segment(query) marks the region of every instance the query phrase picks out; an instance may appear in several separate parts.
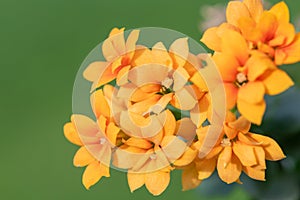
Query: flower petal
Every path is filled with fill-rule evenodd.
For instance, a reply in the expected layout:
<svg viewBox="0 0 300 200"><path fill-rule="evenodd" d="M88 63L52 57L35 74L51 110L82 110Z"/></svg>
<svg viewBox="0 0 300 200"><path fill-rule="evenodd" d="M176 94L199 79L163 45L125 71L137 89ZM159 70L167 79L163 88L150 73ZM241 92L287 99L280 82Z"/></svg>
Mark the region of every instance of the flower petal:
<svg viewBox="0 0 300 200"><path fill-rule="evenodd" d="M276 95L281 93L285 91L295 84L294 83L287 73L282 70L278 70L275 70L268 75L263 81L263 83L266 89L266 93L270 95Z"/></svg>
<svg viewBox="0 0 300 200"><path fill-rule="evenodd" d="M174 72L172 76L173 76L173 80L174 82L173 86L173 90L176 91L180 90L187 82L190 77L188 73L185 69L181 67L182 68L177 68Z"/></svg>
<svg viewBox="0 0 300 200"><path fill-rule="evenodd" d="M229 126L243 133L248 133L251 127L251 122L247 120L244 116L240 116L238 119L232 122L229 122L228 125Z"/></svg>
<svg viewBox="0 0 300 200"><path fill-rule="evenodd" d="M254 152L256 156L256 160L258 161L258 165L254 167L257 169L265 170L266 168L265 153L263 147L259 146L254 146L253 149L254 147Z"/></svg>
<svg viewBox="0 0 300 200"><path fill-rule="evenodd" d="M183 168L182 175L182 190L185 191L196 188L197 187L200 185L202 181L198 179L198 174L196 169L194 165L192 165L188 167L184 169Z"/></svg>
<svg viewBox="0 0 300 200"><path fill-rule="evenodd" d="M245 166L247 167L243 167L243 171L251 178L256 180L265 181L265 170L255 169L256 168Z"/></svg>
<svg viewBox="0 0 300 200"><path fill-rule="evenodd" d="M263 100L265 92L265 88L263 83L261 82L255 81L257 82L249 82L240 88L238 94L238 100L242 100L253 104L261 102Z"/></svg>
<svg viewBox="0 0 300 200"><path fill-rule="evenodd" d="M100 61L98 62L94 62L90 64L89 65L84 71L83 74L84 78L92 82L93 82L97 81L100 76L104 71L107 68L108 64L109 63L105 62Z"/></svg>
<svg viewBox="0 0 300 200"><path fill-rule="evenodd" d="M266 160L277 161L282 159L286 157L283 152L281 148L277 143L276 141L269 137L257 134L250 134L249 136L256 140L256 141L261 142L263 143L263 147L265 151L265 156Z"/></svg>
<svg viewBox="0 0 300 200"><path fill-rule="evenodd" d="M240 66L243 66L246 62L248 60L249 54L248 45L246 41L241 34L237 32L232 30L227 30L229 31L225 31L222 36L222 52L225 52L230 55L235 57L239 62Z"/></svg>
<svg viewBox="0 0 300 200"><path fill-rule="evenodd" d="M186 151L184 153L181 157L174 161L176 162L172 163L176 166L186 166L190 164L194 159L197 155L197 150L195 150L189 147L187 147Z"/></svg>
<svg viewBox="0 0 300 200"><path fill-rule="evenodd" d="M237 101L238 91L239 91L236 85L232 83L224 83L225 92L226 96L226 100L227 106L228 109L232 109L236 105Z"/></svg>
<svg viewBox="0 0 300 200"><path fill-rule="evenodd" d="M67 139L72 143L76 145L81 146L83 145L79 136L73 123L71 122L69 122L64 125L64 134Z"/></svg>
<svg viewBox="0 0 300 200"><path fill-rule="evenodd" d="M94 137L98 133L98 129L97 125L93 120L86 116L78 114L74 114L73 116L72 114L71 120L74 125L76 128L77 132L81 139L81 136Z"/></svg>
<svg viewBox="0 0 300 200"><path fill-rule="evenodd" d="M77 167L83 167L87 165L88 165L94 161L95 161L95 159L86 148L85 146L82 146L76 153L73 159L73 165Z"/></svg>
<svg viewBox="0 0 300 200"><path fill-rule="evenodd" d="M164 133L165 136L174 135L176 127L176 120L173 114L170 110L166 110L166 119L163 123L163 127Z"/></svg>
<svg viewBox="0 0 300 200"><path fill-rule="evenodd" d="M154 83L161 83L167 76L168 78L168 73L170 69L166 67L159 64L149 64L134 68L133 69L129 71L128 78L132 83L139 87L147 84Z"/></svg>
<svg viewBox="0 0 300 200"><path fill-rule="evenodd" d="M133 30L133 32L132 30L128 36L125 46L126 46L126 52L128 53L132 53L136 48L136 43L139 37L140 30ZM132 58L133 57L129 58L132 59Z"/></svg>
<svg viewBox="0 0 300 200"><path fill-rule="evenodd" d="M253 52L252 56L250 57L245 66L247 70L247 77L249 81L254 81L258 79L260 77L268 70L276 69L277 68L273 61L268 56L263 53Z"/></svg>
<svg viewBox="0 0 300 200"><path fill-rule="evenodd" d="M284 1L282 1L278 3L273 6L269 11L271 13L276 16L278 21L280 22L278 23L288 23L290 20L289 8L288 7Z"/></svg>
<svg viewBox="0 0 300 200"><path fill-rule="evenodd" d="M252 18L253 18L257 23L263 11L263 5L262 0L244 0L243 2L247 7L249 11Z"/></svg>
<svg viewBox="0 0 300 200"><path fill-rule="evenodd" d="M103 176L108 177L110 176L109 172L109 168L107 166L103 165L99 162L98 161L94 161L94 162L88 165L85 170L83 174L82 180L83 184L84 185L86 189L88 189L93 185L97 183Z"/></svg>
<svg viewBox="0 0 300 200"><path fill-rule="evenodd" d="M97 90L90 96L90 100L93 111L97 119L101 115L102 115L107 118L111 117L110 116L110 108L108 102L103 93L103 90Z"/></svg>
<svg viewBox="0 0 300 200"><path fill-rule="evenodd" d="M183 118L177 121L176 122L176 132L175 130L176 135L181 137L186 141L189 143L189 142L193 141L196 135L196 128L197 128L195 124L190 120L192 119L187 118Z"/></svg>
<svg viewBox="0 0 300 200"><path fill-rule="evenodd" d="M256 158L253 147L246 144L244 144L240 142L234 142L233 145L233 150L234 154L238 157L241 162L243 166L253 166L257 164Z"/></svg>
<svg viewBox="0 0 300 200"><path fill-rule="evenodd" d="M230 1L228 4L226 11L226 16L228 23L229 23L233 25L238 26L238 19L242 17L250 17L250 15L249 10L245 4L239 1Z"/></svg>
<svg viewBox="0 0 300 200"><path fill-rule="evenodd" d="M170 162L173 162L183 155L187 146L185 142L177 137L175 136L165 136L162 141L161 144L162 147L161 148L166 156Z"/></svg>
<svg viewBox="0 0 300 200"><path fill-rule="evenodd" d="M134 173L128 172L127 175L128 184L131 192L133 192L137 189L138 189L144 185L145 183L145 174L139 173Z"/></svg>
<svg viewBox="0 0 300 200"><path fill-rule="evenodd" d="M292 64L300 61L300 53L299 55L300 49L300 33L297 33L297 34L293 42L289 45L285 47L276 49L275 56L275 62L277 65L288 64Z"/></svg>
<svg viewBox="0 0 300 200"><path fill-rule="evenodd" d="M212 58L215 62L222 77L223 81L233 82L236 80L236 76L238 72L237 70L240 65L239 64L237 59L233 56L226 54L226 52L224 53L215 53Z"/></svg>
<svg viewBox="0 0 300 200"><path fill-rule="evenodd" d="M218 27L214 27L207 29L204 33L200 41L204 43L207 47L215 51L220 52L221 52L222 48L221 47L221 39L217 34Z"/></svg>
<svg viewBox="0 0 300 200"><path fill-rule="evenodd" d="M132 137L127 140L123 142L125 143L123 144L127 144L126 145L135 147L148 150L149 149L153 147L153 144L147 140L142 138L136 138Z"/></svg>
<svg viewBox="0 0 300 200"><path fill-rule="evenodd" d="M170 172L163 172L159 171L157 172L147 173L145 176L145 185L149 192L155 196L157 196L161 194L168 186L170 181Z"/></svg>
<svg viewBox="0 0 300 200"><path fill-rule="evenodd" d="M208 178L212 175L216 168L217 162L217 157L213 157L215 158L207 159L203 159L198 162L196 162L196 166L198 173L198 179L203 180Z"/></svg>
<svg viewBox="0 0 300 200"><path fill-rule="evenodd" d="M179 67L183 67L184 66L189 55L189 49L188 42L188 38L180 38L176 40L171 44L171 45L169 49L170 54L173 59L174 65L173 63L173 67L175 64L175 68Z"/></svg>
<svg viewBox="0 0 300 200"><path fill-rule="evenodd" d="M176 102L174 106L182 110L189 110L193 109L197 102L196 98L195 100L195 95L194 95L190 93L191 90L187 88L190 86L187 86L175 92L175 102Z"/></svg>
<svg viewBox="0 0 300 200"><path fill-rule="evenodd" d="M259 22L257 25L258 30L260 30L262 38L261 37L261 42L266 42L273 38L274 38L276 31L278 27L278 22L276 16L269 12L265 12L267 11L263 12Z"/></svg>
<svg viewBox="0 0 300 200"><path fill-rule="evenodd" d="M237 106L239 111L245 118L251 122L256 124L259 125L261 124L264 113L266 109L266 104L264 100L260 102L255 104L249 103L245 101L240 99L239 101L238 99Z"/></svg>
<svg viewBox="0 0 300 200"><path fill-rule="evenodd" d="M218 174L222 181L227 182L225 183L230 184L236 182L239 178L241 174L242 168L242 166L240 162L237 157L233 154L229 163L225 163L224 160L225 159L222 159L224 152L224 150L220 155L218 160L217 165Z"/></svg>

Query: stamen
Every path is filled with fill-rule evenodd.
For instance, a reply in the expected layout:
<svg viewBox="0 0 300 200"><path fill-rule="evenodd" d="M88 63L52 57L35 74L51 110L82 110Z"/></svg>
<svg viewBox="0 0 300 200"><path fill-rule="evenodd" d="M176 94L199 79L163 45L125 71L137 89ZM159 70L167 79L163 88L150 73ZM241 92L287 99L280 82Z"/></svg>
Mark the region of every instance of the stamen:
<svg viewBox="0 0 300 200"><path fill-rule="evenodd" d="M157 155L155 154L151 154L150 157L151 160L155 160L157 157Z"/></svg>
<svg viewBox="0 0 300 200"><path fill-rule="evenodd" d="M106 139L104 138L100 138L100 144L102 144L106 143Z"/></svg>
<svg viewBox="0 0 300 200"><path fill-rule="evenodd" d="M221 146L224 147L231 146L231 142L229 138L224 138L221 142Z"/></svg>
<svg viewBox="0 0 300 200"><path fill-rule="evenodd" d="M167 77L167 78L162 81L161 84L166 88L170 88L172 86L173 82L173 80L172 79Z"/></svg>

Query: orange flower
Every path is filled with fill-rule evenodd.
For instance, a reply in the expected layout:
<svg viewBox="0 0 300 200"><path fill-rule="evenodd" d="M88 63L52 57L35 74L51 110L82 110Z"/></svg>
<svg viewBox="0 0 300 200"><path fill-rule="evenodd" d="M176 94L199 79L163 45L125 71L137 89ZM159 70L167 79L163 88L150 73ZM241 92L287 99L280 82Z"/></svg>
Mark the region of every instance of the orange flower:
<svg viewBox="0 0 300 200"><path fill-rule="evenodd" d="M136 48L136 43L138 39L139 35L139 30L133 30L129 35L126 42L124 36L124 28L119 29L114 27L110 33L109 37L103 42L102 47L102 51L103 55L107 62L99 61L91 63L86 69L83 74L85 78L93 83L91 90L92 91L106 83L107 83L115 79L120 71L124 68L130 68L132 59L134 55Z"/></svg>
<svg viewBox="0 0 300 200"><path fill-rule="evenodd" d="M229 184L235 182L240 182L239 179L242 171L250 177L254 179L264 181L265 177L266 164L265 160L276 161L283 159L285 157L279 145L272 139L266 136L250 133L249 130L252 124L242 116L236 120L234 115L232 113L228 113L227 119L224 125L224 133L218 142L209 154L205 157L200 159L196 158L193 164L193 167L188 167L185 173L193 173L189 171L198 171L198 180L203 180L209 177L217 167L217 169L219 176L223 181ZM199 139L205 137L206 130L208 127L198 129L197 135Z"/></svg>
<svg viewBox="0 0 300 200"><path fill-rule="evenodd" d="M296 33L294 27L290 22L289 10L287 6L283 1L273 6L270 10L266 11L263 10L262 0L244 0L243 2L237 1L230 1L226 10L227 23L224 23L218 27L214 27L209 29L205 32L201 41L205 43L210 48L218 52L225 52L227 49L222 49L221 38L223 32L230 29L241 33L248 43L249 49L256 49L267 54L274 61L276 65L291 64L300 61L300 57L299 53L300 47L300 33Z"/></svg>
<svg viewBox="0 0 300 200"><path fill-rule="evenodd" d="M106 123L106 119L102 116L98 120L99 127L94 121L87 117L83 115L72 115L71 122L65 124L64 129L64 133L66 138L72 143L80 146L79 150L75 154L73 161L74 166L78 167L82 167L87 166L83 174L82 181L84 186L88 189L93 185L97 183L103 176L108 177L110 176L109 169L111 157L111 150L116 143L117 134L119 133L119 128L112 123Z"/></svg>
<svg viewBox="0 0 300 200"><path fill-rule="evenodd" d="M237 31L228 30L223 32L222 45L223 52L214 54L213 58L221 74L226 92L227 96L227 106L229 110L236 105L240 113L250 121L256 124L261 124L262 119L266 108L266 104L264 100L264 94L272 95L276 95L283 92L293 85L293 82L285 72L277 68L273 61L265 54L255 50L249 51L246 40Z"/></svg>
<svg viewBox="0 0 300 200"><path fill-rule="evenodd" d="M132 192L137 189L145 185L149 192L154 195L160 195L168 186L170 179L170 172L173 170L172 163L180 165L187 163L192 162L196 155L197 151L191 156L190 149L187 145L188 142L194 139L196 128L189 119L185 118L176 122L176 121L172 113L168 110L162 112L166 115L166 119L161 130L158 130L157 134L151 137L143 138L130 137L129 139L123 140L123 144L115 152L113 161L113 165L119 168L128 170L127 176L130 189Z"/></svg>

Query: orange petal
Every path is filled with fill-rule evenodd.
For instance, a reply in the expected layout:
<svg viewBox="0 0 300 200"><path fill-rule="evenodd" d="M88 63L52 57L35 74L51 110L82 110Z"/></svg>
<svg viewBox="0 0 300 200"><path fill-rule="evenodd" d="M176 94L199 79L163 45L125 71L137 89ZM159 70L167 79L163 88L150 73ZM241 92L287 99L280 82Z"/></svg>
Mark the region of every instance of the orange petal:
<svg viewBox="0 0 300 200"><path fill-rule="evenodd" d="M242 100L253 104L261 102L263 100L265 92L265 88L263 83L261 82L255 81L257 82L249 82L240 88L238 94L238 100Z"/></svg>
<svg viewBox="0 0 300 200"><path fill-rule="evenodd" d="M112 65L107 66L104 70L103 68L103 71L98 75L100 75L96 81L92 86L91 91L92 91L101 86L115 79L117 75L116 73L112 73Z"/></svg>
<svg viewBox="0 0 300 200"><path fill-rule="evenodd" d="M253 18L249 17L241 17L238 21L238 25L240 29L242 34L245 38L246 40L251 41L255 43L259 42L260 41L262 37L262 33L260 31L256 26L257 23L256 22Z"/></svg>
<svg viewBox="0 0 300 200"><path fill-rule="evenodd" d="M117 77L116 78L117 85L121 86L127 83L128 83L128 71L129 71L131 67L132 66L128 65L123 67L122 68L118 73Z"/></svg>
<svg viewBox="0 0 300 200"><path fill-rule="evenodd" d="M253 18L257 23L263 11L263 5L262 0L244 0L243 2L247 7L249 11L252 18Z"/></svg>
<svg viewBox="0 0 300 200"><path fill-rule="evenodd" d="M300 49L300 33L297 33L296 37L295 38L291 44L283 48L280 48L276 49L275 59L275 63L278 65L287 64L292 64L300 61L300 57L299 53Z"/></svg>
<svg viewBox="0 0 300 200"><path fill-rule="evenodd" d="M252 56L249 59L246 64L247 73L247 77L249 81L254 81L256 80L264 74L267 70L276 69L276 66L272 60L268 56L263 53L258 52L254 52Z"/></svg>
<svg viewBox="0 0 300 200"><path fill-rule="evenodd" d="M211 101L210 103L210 98L208 93L206 93L198 102L194 108L190 111L190 117L193 122L197 127L197 128L201 126L206 119L208 118L208 114L209 108Z"/></svg>
<svg viewBox="0 0 300 200"><path fill-rule="evenodd" d="M111 122L110 122L107 127L106 134L107 138L110 142L112 145L116 145L116 142L119 131L120 133L120 128L115 125L115 123Z"/></svg>
<svg viewBox="0 0 300 200"><path fill-rule="evenodd" d="M251 122L248 121L244 116L240 116L238 119L232 122L229 122L228 125L233 128L243 133L248 133L251 127Z"/></svg>
<svg viewBox="0 0 300 200"><path fill-rule="evenodd" d="M207 47L215 51L216 51L220 52L222 49L220 43L221 45L221 39L217 34L218 27L213 27L208 29L204 32L204 33L200 41L204 43Z"/></svg>
<svg viewBox="0 0 300 200"><path fill-rule="evenodd" d="M127 53L135 53L133 52L136 48L136 43L139 37L139 35L140 31L138 30L133 30L133 32L132 30L128 36L127 40L126 41L126 45L125 43ZM130 58L131 61L133 55Z"/></svg>
<svg viewBox="0 0 300 200"><path fill-rule="evenodd" d="M90 64L89 65L84 71L83 74L84 78L92 82L93 82L97 81L100 76L104 71L107 68L108 64L109 63L105 62L100 61L98 62L94 62Z"/></svg>
<svg viewBox="0 0 300 200"><path fill-rule="evenodd" d="M185 64L189 54L188 38L178 38L180 39L175 40L171 45L169 49L170 54L173 59L174 59L174 64L176 65L176 69L178 67L183 67Z"/></svg>
<svg viewBox="0 0 300 200"><path fill-rule="evenodd" d="M131 192L133 192L137 189L138 189L144 185L145 183L145 174L139 173L134 173L128 172L127 175L128 184Z"/></svg>
<svg viewBox="0 0 300 200"><path fill-rule="evenodd" d="M223 128L225 133L228 139L229 138L230 140L235 138L238 133L238 130L235 129L227 125L229 124L225 123Z"/></svg>
<svg viewBox="0 0 300 200"><path fill-rule="evenodd" d="M144 113L149 112L151 107L157 104L159 100L160 100L162 96L157 94L150 96L150 98L144 100L136 103L129 107L128 109L131 113L132 112L143 115Z"/></svg>
<svg viewBox="0 0 300 200"><path fill-rule="evenodd" d="M286 23L290 21L290 18L289 9L285 2L282 1L278 3L273 6L269 11L271 13L276 16L278 21L280 22L278 23Z"/></svg>
<svg viewBox="0 0 300 200"><path fill-rule="evenodd" d="M249 10L245 4L239 1L230 1L228 4L226 11L226 16L228 23L229 23L233 25L238 26L238 19L242 17L250 17L250 15Z"/></svg>
<svg viewBox="0 0 300 200"><path fill-rule="evenodd" d="M165 136L174 135L176 127L176 120L174 116L170 110L166 110L166 119L163 125L164 134Z"/></svg>
<svg viewBox="0 0 300 200"><path fill-rule="evenodd" d="M234 154L238 157L241 162L243 166L253 166L257 164L256 157L254 153L254 150L252 146L247 145L240 142L234 142L233 145L233 150Z"/></svg>
<svg viewBox="0 0 300 200"><path fill-rule="evenodd" d="M265 156L266 160L277 161L282 159L286 157L283 152L281 148L277 143L276 141L269 137L257 134L251 134L250 137L251 137L257 141L263 143L263 147L265 151Z"/></svg>
<svg viewBox="0 0 300 200"><path fill-rule="evenodd" d="M102 45L102 51L103 55L107 62L108 61L112 61L120 55L116 49L115 50L114 44L113 44L111 39L109 38L105 40Z"/></svg>
<svg viewBox="0 0 300 200"><path fill-rule="evenodd" d="M238 60L233 56L226 54L226 52L224 53L215 53L212 58L215 62L222 77L223 81L233 82L236 80L237 70L239 66Z"/></svg>
<svg viewBox="0 0 300 200"><path fill-rule="evenodd" d="M198 174L196 169L194 165L192 165L188 167L184 169L183 168L182 175L182 190L185 191L193 189L197 187L201 184L201 180L198 179Z"/></svg>
<svg viewBox="0 0 300 200"><path fill-rule="evenodd" d="M160 64L164 66L171 67L172 67L173 63L172 59L166 49L162 42L157 42L152 48L152 63Z"/></svg>
<svg viewBox="0 0 300 200"><path fill-rule="evenodd" d="M213 158L219 154L223 149L223 147L221 146L217 146L213 148L205 157L205 159L209 159Z"/></svg>
<svg viewBox="0 0 300 200"><path fill-rule="evenodd" d="M98 127L96 123L93 120L86 116L78 114L74 114L73 116L72 114L71 120L74 125L76 128L77 132L81 139L81 136L95 137L98 132Z"/></svg>
<svg viewBox="0 0 300 200"><path fill-rule="evenodd" d="M184 153L181 157L174 161L176 162L172 163L176 166L186 166L190 164L194 159L197 155L197 150L195 150L189 147L187 147L186 151Z"/></svg>
<svg viewBox="0 0 300 200"><path fill-rule="evenodd" d="M103 176L108 177L110 176L109 172L109 168L107 166L103 165L97 161L94 161L94 162L88 165L85 170L83 174L82 180L83 184L84 185L86 189L88 189L93 185L97 183L102 177Z"/></svg>
<svg viewBox="0 0 300 200"><path fill-rule="evenodd" d="M278 26L278 22L276 16L269 12L265 12L267 11L263 12L260 20L257 26L257 27L260 31L262 35L261 42L265 42L273 38L274 38L276 30L277 30Z"/></svg>
<svg viewBox="0 0 300 200"><path fill-rule="evenodd" d="M73 123L71 122L64 124L64 134L65 136L70 142L79 146L82 146L83 145L79 136Z"/></svg>
<svg viewBox="0 0 300 200"><path fill-rule="evenodd" d="M223 158L222 160L223 154L225 152L222 152L219 157L217 164L217 166L218 174L222 181L227 182L225 183L230 184L236 182L239 178L241 174L242 168L242 166L240 162L237 157L233 154L229 163L225 163L224 160Z"/></svg>
<svg viewBox="0 0 300 200"><path fill-rule="evenodd" d="M173 76L173 80L174 82L173 86L173 90L176 91L180 90L187 82L189 78L189 74L188 73L185 69L181 67L182 68L177 68L174 72L172 76Z"/></svg>
<svg viewBox="0 0 300 200"><path fill-rule="evenodd" d="M102 115L107 118L110 118L110 108L108 102L103 93L103 90L97 90L91 95L90 100L92 108L97 119L101 115Z"/></svg>
<svg viewBox="0 0 300 200"><path fill-rule="evenodd" d="M185 140L189 142L194 140L194 139L196 135L196 128L197 128L193 122L188 118L183 118L177 121L176 122L176 132L175 130L176 135L181 137Z"/></svg>
<svg viewBox="0 0 300 200"><path fill-rule="evenodd" d="M198 179L203 180L208 178L212 175L216 168L217 161L217 157L215 157L211 159L203 159L198 162L196 162L196 166L198 173Z"/></svg>
<svg viewBox="0 0 300 200"><path fill-rule="evenodd" d="M245 166L247 167L243 167L243 171L251 178L256 180L265 181L265 170L255 169L256 168Z"/></svg>
<svg viewBox="0 0 300 200"><path fill-rule="evenodd" d="M123 33L125 29L124 27L120 28L120 29L116 27L114 27L111 31L109 35L109 37L111 37L117 34Z"/></svg>
<svg viewBox="0 0 300 200"><path fill-rule="evenodd" d="M281 93L285 91L295 84L294 83L287 73L282 70L278 70L275 70L263 80L266 90L266 93L270 95L276 95Z"/></svg>
<svg viewBox="0 0 300 200"><path fill-rule="evenodd" d="M257 169L265 170L266 168L265 153L263 147L259 146L254 146L253 149L254 147L254 152L256 156L256 159L258 163L258 165L254 167Z"/></svg>
<svg viewBox="0 0 300 200"><path fill-rule="evenodd" d="M134 68L133 69L129 71L128 78L132 83L139 87L150 83L160 83L168 77L168 74L170 69L164 66L157 64L149 64Z"/></svg>
<svg viewBox="0 0 300 200"><path fill-rule="evenodd" d="M138 147L136 148L147 149L145 150L152 148L153 146L153 144L147 140L142 138L136 138L132 137L127 140L123 143L129 146Z"/></svg>
<svg viewBox="0 0 300 200"><path fill-rule="evenodd" d="M236 85L232 83L224 83L224 85L226 96L226 101L228 110L229 109L233 109L231 108L235 107L236 103L237 103L237 99L238 91L239 91Z"/></svg>
<svg viewBox="0 0 300 200"><path fill-rule="evenodd" d="M256 124L259 125L261 124L264 113L266 109L266 104L264 100L256 104L252 104L240 99L239 99L237 103L237 106L239 111L245 118L251 122Z"/></svg>
<svg viewBox="0 0 300 200"><path fill-rule="evenodd" d="M289 23L281 23L281 25L280 23L276 32L276 36L278 37L282 36L284 38L284 42L280 44L281 45L287 46L287 45L291 44L291 43L295 38L296 32L293 24ZM277 46L279 46L280 45L278 43Z"/></svg>
<svg viewBox="0 0 300 200"><path fill-rule="evenodd" d="M166 189L169 184L170 180L170 172L165 172L157 171L159 172L147 173L145 176L145 185L149 192L155 196L157 196L161 194Z"/></svg>
<svg viewBox="0 0 300 200"><path fill-rule="evenodd" d="M186 86L181 89L175 92L176 105L173 105L176 107L182 110L189 110L193 109L197 102L197 101L194 94L190 92L193 90L188 88L190 87L188 86Z"/></svg>
<svg viewBox="0 0 300 200"><path fill-rule="evenodd" d="M175 136L165 136L162 141L161 144L162 149L164 153L170 162L174 162L176 160L181 156L182 156L185 151L187 145L186 144L186 143L177 137Z"/></svg>
<svg viewBox="0 0 300 200"><path fill-rule="evenodd" d="M94 161L95 161L95 159L86 148L87 147L82 146L76 153L73 159L73 165L77 167L83 167L87 165L88 165Z"/></svg>
<svg viewBox="0 0 300 200"><path fill-rule="evenodd" d="M226 52L228 54L236 57L236 58L239 62L240 66L243 66L246 62L249 56L248 44L241 34L237 32L232 30L227 30L229 31L224 32L222 36L222 52ZM237 1L236 1L234 2L239 2Z"/></svg>

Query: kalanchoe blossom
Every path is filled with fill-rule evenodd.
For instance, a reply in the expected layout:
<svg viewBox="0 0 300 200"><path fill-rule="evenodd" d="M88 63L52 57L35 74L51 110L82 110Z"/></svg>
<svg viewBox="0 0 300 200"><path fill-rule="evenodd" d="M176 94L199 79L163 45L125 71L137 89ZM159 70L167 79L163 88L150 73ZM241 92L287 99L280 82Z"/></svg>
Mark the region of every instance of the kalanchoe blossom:
<svg viewBox="0 0 300 200"><path fill-rule="evenodd" d="M64 129L64 133L66 138L72 143L81 147L75 154L73 162L76 167L83 167L87 166L83 174L82 181L84 186L88 189L93 185L99 181L103 177L109 177L110 175L109 171L111 156L111 149L114 147L117 136L119 129L113 124L106 125L106 119L102 118L98 121L99 125L88 117L81 115L72 115L71 122L65 124Z"/></svg>
<svg viewBox="0 0 300 200"><path fill-rule="evenodd" d="M210 177L216 169L221 180L229 184L236 182L240 183L240 174L243 172L251 178L256 180L265 181L265 176L266 164L265 160L276 161L283 159L285 156L278 144L274 140L269 137L249 132L251 125L251 123L243 117L236 119L232 113L228 113L227 119L224 125L224 131L218 142L209 154L203 159L196 157L193 162L183 168L182 181L183 187L185 190L194 188L204 180ZM198 128L197 134L199 142L194 144L194 146L198 146L201 142L201 138L205 137L207 127ZM190 183L187 179L192 179L194 184Z"/></svg>

